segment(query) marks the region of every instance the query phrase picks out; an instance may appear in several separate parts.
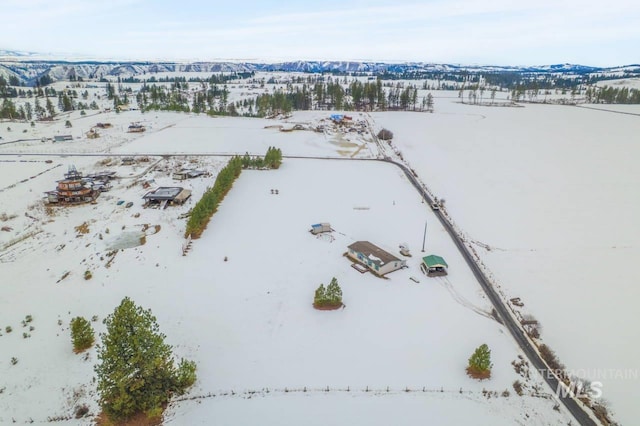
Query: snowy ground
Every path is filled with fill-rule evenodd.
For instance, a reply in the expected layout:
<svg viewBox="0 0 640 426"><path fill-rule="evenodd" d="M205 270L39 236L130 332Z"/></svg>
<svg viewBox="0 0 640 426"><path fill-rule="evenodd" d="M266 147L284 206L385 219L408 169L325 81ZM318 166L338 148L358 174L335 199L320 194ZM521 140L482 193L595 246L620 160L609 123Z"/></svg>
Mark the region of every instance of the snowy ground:
<svg viewBox="0 0 640 426"><path fill-rule="evenodd" d="M200 376L187 400L174 403L167 414L168 424L240 424L267 419L277 423L284 410L289 424L314 423L313 413L340 412L335 424L382 423L385 419L406 425L425 419L443 424L566 424L569 419L534 371L527 380L516 373L510 362L518 359L519 350L504 328L488 317L489 304L449 238L398 168L384 163L286 159L279 171L244 171L189 255L181 256L185 220L178 218L197 200L226 160L214 157L178 157L165 160L154 156L133 166L122 166L118 157L52 157L53 163L14 163L2 172L2 188L20 184L0 192L1 211L12 217L2 224L13 228L2 241L2 281L0 355L0 423L67 419L66 424L87 424L89 420L71 420L75 405L86 402L94 414L98 411L92 382L95 348L84 355L72 354L68 326L70 319L79 315L92 319L97 332L104 331L101 322L126 295L153 312L177 356L195 360ZM374 157L378 150L365 133L348 149L333 142L335 134L306 131L282 132L264 126L263 120L213 119L179 114L145 115L154 129L142 135L111 134L118 152L262 152L271 144L282 148L285 154ZM110 168L123 178L94 205L46 209L39 203L43 192L52 188L71 163L85 173ZM394 272L385 280L355 271L343 256L348 243L367 239L397 254L397 244L406 242L414 251L407 270ZM184 185L193 190L193 199L188 205L160 210L142 208L142 180L152 180L157 185ZM311 308L314 288L336 276L343 289L346 309L321 313ZM471 352L482 343L490 344L494 366L491 380L476 383L463 372ZM443 255L451 267L448 278L427 279L418 269L425 220L428 224L426 252ZM15 145L17 152L74 152L80 146L91 152L100 148L100 140L74 141L67 144ZM180 167L178 161L209 170L214 176L179 183L171 180L171 171ZM315 237L307 232L311 223L328 220L336 231L330 236ZM112 253L113 246L146 233L146 244ZM287 126L296 121L320 120L321 113L294 115L290 122L267 122ZM511 386L516 379L525 383L525 397L518 397ZM18 243L29 224L42 231ZM113 116L123 124L141 114L133 112ZM90 231L83 235L74 228L85 223ZM35 319L22 328L21 321L29 314ZM130 209L116 203L121 200L135 202ZM20 161L26 157L6 156L2 160ZM28 156L28 160L41 161L47 157ZM87 269L94 277L84 280ZM419 276L419 285L408 279ZM308 392L286 392L307 388Z"/></svg>
<svg viewBox="0 0 640 426"><path fill-rule="evenodd" d="M520 311L535 316L543 325L543 340L555 350L566 367L577 374L603 383L603 398L609 401L617 419L624 424L634 424L640 413L636 404L639 381L640 337L636 328L639 273L634 261L640 256L638 218L640 214L637 191L640 180L637 165L640 149L634 136L640 132L640 122L636 116L564 106L527 105L523 108L491 108L462 105L441 99L432 115L406 113L390 114L382 113L372 114L377 124L393 131L395 145L436 195L446 199L447 210L471 240L478 241L477 250L493 273L507 298L521 297L525 305ZM636 106L618 106L610 109L626 112L638 112ZM593 107L609 109L610 105L598 105Z"/></svg>

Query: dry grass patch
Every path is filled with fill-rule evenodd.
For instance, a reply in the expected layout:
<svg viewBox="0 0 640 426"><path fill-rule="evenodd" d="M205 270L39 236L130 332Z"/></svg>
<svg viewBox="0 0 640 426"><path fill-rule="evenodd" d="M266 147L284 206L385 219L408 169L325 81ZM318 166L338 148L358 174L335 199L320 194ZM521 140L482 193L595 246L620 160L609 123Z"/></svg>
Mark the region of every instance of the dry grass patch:
<svg viewBox="0 0 640 426"><path fill-rule="evenodd" d="M87 222L82 223L82 224L75 227L74 226L75 231L79 234L77 236L85 235L89 233L90 232L89 223Z"/></svg>

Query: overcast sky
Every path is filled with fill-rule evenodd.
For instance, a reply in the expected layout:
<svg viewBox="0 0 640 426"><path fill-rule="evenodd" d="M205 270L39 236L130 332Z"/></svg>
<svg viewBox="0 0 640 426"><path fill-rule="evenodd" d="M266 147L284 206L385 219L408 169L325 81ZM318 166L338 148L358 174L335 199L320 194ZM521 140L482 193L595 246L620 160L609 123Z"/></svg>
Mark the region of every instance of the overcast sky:
<svg viewBox="0 0 640 426"><path fill-rule="evenodd" d="M126 60L209 60L230 59L253 60L365 60L508 65L536 65L562 63L607 66L640 63L640 0L532 0L428 0L418 1L396 0L326 0L322 1L302 0L258 1L167 0L1 0L0 49L63 54L69 59L80 56Z"/></svg>

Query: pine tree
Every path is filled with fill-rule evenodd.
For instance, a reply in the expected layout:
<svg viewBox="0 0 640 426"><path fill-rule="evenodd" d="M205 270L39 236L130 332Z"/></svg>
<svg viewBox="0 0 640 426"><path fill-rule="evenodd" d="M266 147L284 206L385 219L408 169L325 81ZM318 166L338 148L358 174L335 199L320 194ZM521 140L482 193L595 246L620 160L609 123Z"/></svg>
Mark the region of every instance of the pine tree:
<svg viewBox="0 0 640 426"><path fill-rule="evenodd" d="M91 347L95 341L94 331L89 321L82 317L77 317L72 319L70 324L72 341L74 349L74 352L79 353Z"/></svg>
<svg viewBox="0 0 640 426"><path fill-rule="evenodd" d="M327 287L326 296L327 303L331 305L342 305L342 291L338 284L337 280L334 276L330 283Z"/></svg>
<svg viewBox="0 0 640 426"><path fill-rule="evenodd" d="M47 97L46 100L46 110L49 115L50 119L51 117L52 119L55 114L55 108L49 97Z"/></svg>
<svg viewBox="0 0 640 426"><path fill-rule="evenodd" d="M469 365L466 371L471 375L478 378L488 378L492 367L491 358L491 352L486 344L483 344L477 348L469 359Z"/></svg>
<svg viewBox="0 0 640 426"><path fill-rule="evenodd" d="M317 306L323 306L325 302L326 296L326 292L325 288L323 284L320 284L320 285L316 290L314 298L314 305Z"/></svg>
<svg viewBox="0 0 640 426"><path fill-rule="evenodd" d="M173 393L183 393L195 380L195 363L183 360L176 370L170 346L164 342L165 336L160 332L156 319L149 310L142 309L127 297L121 303L104 321L107 332L101 335L102 343L98 350L98 358L100 362L95 368L98 381L97 389L100 396L100 404L104 412L111 420L119 422L125 420L138 413L158 410L170 397Z"/></svg>

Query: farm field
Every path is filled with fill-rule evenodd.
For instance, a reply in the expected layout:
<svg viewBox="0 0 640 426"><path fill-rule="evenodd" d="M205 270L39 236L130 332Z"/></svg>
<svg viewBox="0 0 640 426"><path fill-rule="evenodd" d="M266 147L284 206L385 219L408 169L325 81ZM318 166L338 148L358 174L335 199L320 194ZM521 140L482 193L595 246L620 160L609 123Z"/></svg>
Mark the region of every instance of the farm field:
<svg viewBox="0 0 640 426"><path fill-rule="evenodd" d="M262 416L276 420L281 407L334 407L344 413L344 424L366 409L374 425L386 417L375 416L380 403L412 422L429 414L447 422L471 416L478 424L567 424L567 417L535 371L527 379L515 372L511 362L518 360L519 350L506 332L489 315L490 306L452 242L398 168L380 162L286 159L278 171L244 171L205 231L186 256L181 253L185 220L180 218L208 187L226 160L209 157L151 157L130 167L107 155L103 157L56 157L50 166L61 166L0 194L6 212L28 213L43 231L2 251L2 270L11 281L3 280L2 319L15 330L0 337L0 364L5 380L0 421L45 422L50 418L63 418L67 424L87 424L87 420L72 420L75 405L85 403L97 414L96 396L91 382L95 348L80 357L72 353L68 324L75 315L93 319L96 332L104 331L101 322L125 296L152 310L176 355L197 361L199 378L186 400L173 403L166 415L167 424L208 424L213 415L220 424L235 424ZM38 201L72 163L84 173L111 167L122 177L97 203L48 211ZM390 273L388 280L357 272L343 256L348 244L367 239L395 254L399 243L407 243L413 252L406 269ZM194 192L187 204L162 210L142 208L143 180L159 186L185 185ZM334 312L315 311L311 306L315 287L336 277L343 289L345 308ZM471 352L482 343L490 345L494 366L491 380L478 382L467 377L464 369ZM425 221L428 225L425 254L436 253L447 259L451 271L447 278L427 278L418 269ZM210 171L213 175L178 183L171 178L171 171L187 164ZM318 238L307 232L311 223L328 220L336 231ZM144 233L145 242L113 253L118 243ZM339 157L341 148L317 138L320 151ZM31 314L34 328L25 339L19 321ZM288 422L305 422L307 410L292 409ZM188 126L182 134L169 133L167 138L184 145L190 133ZM166 125L184 116L176 114L157 114ZM517 396L511 384L518 379L524 383L524 396ZM302 142L298 153L318 152ZM210 133L215 137L218 120L212 119ZM306 388L309 396L286 391ZM129 210L117 201L134 201ZM85 270L92 271L92 279L84 279ZM259 150L264 146L247 144L248 148ZM297 134L278 133L283 139ZM271 389L274 396L259 393ZM243 398L255 391L255 399ZM248 407L240 415L236 407Z"/></svg>
<svg viewBox="0 0 640 426"><path fill-rule="evenodd" d="M638 385L639 333L629 325L637 322L636 301L640 294L636 285L640 275L634 263L639 254L640 229L637 225L640 208L635 195L640 179L635 159L640 155L640 149L634 137L640 130L640 122L636 116L572 107L527 104L524 108L490 108L443 102L438 110L443 115L373 113L376 125L394 130L394 144L435 194L446 199L447 210L470 241L475 241L477 252L492 272L506 299L519 296L524 304L521 314L534 316L542 325L542 339L554 350L568 369L589 380L602 382L603 398L609 401L617 419L624 424L633 424L639 413L634 396ZM635 106L593 105L597 108L636 113Z"/></svg>

